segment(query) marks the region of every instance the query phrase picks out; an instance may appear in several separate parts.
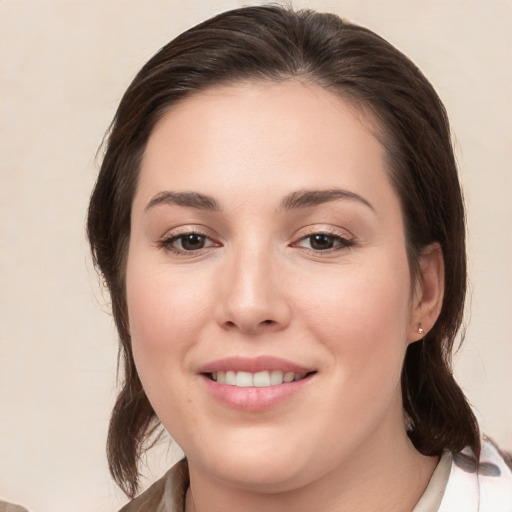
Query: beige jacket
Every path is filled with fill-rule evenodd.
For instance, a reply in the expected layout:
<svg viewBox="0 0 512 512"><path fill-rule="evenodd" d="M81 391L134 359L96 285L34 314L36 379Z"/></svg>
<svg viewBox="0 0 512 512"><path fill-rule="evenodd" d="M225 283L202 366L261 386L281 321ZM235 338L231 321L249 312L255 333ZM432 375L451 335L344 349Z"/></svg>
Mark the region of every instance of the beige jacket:
<svg viewBox="0 0 512 512"><path fill-rule="evenodd" d="M185 498L189 483L188 465L185 458L176 464L160 479L139 496L122 508L119 512L183 512L185 508Z"/></svg>
<svg viewBox="0 0 512 512"><path fill-rule="evenodd" d="M0 500L0 512L29 512L25 508L18 505L16 505Z"/></svg>

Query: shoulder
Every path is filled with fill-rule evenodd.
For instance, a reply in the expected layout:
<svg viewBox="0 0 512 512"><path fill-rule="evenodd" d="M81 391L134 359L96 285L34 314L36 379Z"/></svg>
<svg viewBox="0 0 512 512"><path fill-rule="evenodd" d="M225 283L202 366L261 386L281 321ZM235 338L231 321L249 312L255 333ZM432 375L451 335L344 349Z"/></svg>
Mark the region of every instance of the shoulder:
<svg viewBox="0 0 512 512"><path fill-rule="evenodd" d="M482 512L498 512L502 510L512 511L512 471L508 463L510 460L504 453L499 450L495 444L488 439L485 439L482 445L482 450L478 472L480 493L480 504Z"/></svg>
<svg viewBox="0 0 512 512"><path fill-rule="evenodd" d="M182 512L184 508L184 502L189 483L188 470L188 466L186 460L181 460L170 469L165 475L137 497L125 505L119 512Z"/></svg>
<svg viewBox="0 0 512 512"><path fill-rule="evenodd" d="M3 501L0 498L0 512L27 512L27 509L18 505L14 505L14 504Z"/></svg>
<svg viewBox="0 0 512 512"><path fill-rule="evenodd" d="M462 510L469 512L510 512L512 508L512 472L507 463L506 458L495 445L489 439L483 438L480 460L477 462L473 453L469 450L464 450L459 453L452 454L452 465L444 497L439 512L455 510Z"/></svg>

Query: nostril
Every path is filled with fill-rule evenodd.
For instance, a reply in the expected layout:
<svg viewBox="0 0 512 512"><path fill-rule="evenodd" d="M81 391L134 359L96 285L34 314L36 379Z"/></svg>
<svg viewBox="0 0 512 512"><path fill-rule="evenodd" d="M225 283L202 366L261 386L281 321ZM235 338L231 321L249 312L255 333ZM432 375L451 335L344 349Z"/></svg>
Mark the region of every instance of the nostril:
<svg viewBox="0 0 512 512"><path fill-rule="evenodd" d="M237 323L236 321L230 320L225 321L222 325L222 328L227 331L238 330L249 333L257 333L260 329L267 330L267 325L269 329L273 329L279 323L274 320L267 319L266 320L251 322L244 322L242 321Z"/></svg>

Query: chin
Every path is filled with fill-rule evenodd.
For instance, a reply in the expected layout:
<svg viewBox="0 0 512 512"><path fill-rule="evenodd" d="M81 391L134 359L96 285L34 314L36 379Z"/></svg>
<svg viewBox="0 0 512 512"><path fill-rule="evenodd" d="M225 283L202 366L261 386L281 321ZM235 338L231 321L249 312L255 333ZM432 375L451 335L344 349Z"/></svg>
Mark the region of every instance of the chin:
<svg viewBox="0 0 512 512"><path fill-rule="evenodd" d="M233 435L226 438L225 442L219 437L215 438L215 446L203 447L199 453L187 454L190 463L196 463L213 478L223 480L237 487L256 492L275 493L287 491L296 487L305 477L305 473L311 469L304 452L296 442L286 443L282 438L267 432L271 438L261 433L253 432L249 435Z"/></svg>
<svg viewBox="0 0 512 512"><path fill-rule="evenodd" d="M275 494L292 490L302 485L302 481L305 476L305 468L299 468L293 459L288 457L284 460L280 455L279 457L267 458L264 461L262 457L249 458L245 456L243 460L240 459L225 467L216 467L217 477L222 479L239 488L255 492L270 494Z"/></svg>

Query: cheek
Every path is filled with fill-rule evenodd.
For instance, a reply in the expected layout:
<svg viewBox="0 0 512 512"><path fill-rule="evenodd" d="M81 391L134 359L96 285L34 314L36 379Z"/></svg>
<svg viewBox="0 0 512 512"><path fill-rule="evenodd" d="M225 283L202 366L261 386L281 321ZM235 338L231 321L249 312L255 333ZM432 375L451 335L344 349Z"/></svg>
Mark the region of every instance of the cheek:
<svg viewBox="0 0 512 512"><path fill-rule="evenodd" d="M315 337L324 343L337 364L342 367L346 376L371 385L391 374L399 375L407 343L407 330L410 311L410 284L407 266L401 267L390 262L379 267L374 263L379 259L373 258L374 264L357 268L340 269L325 277L323 283L316 278L316 286L309 293L308 300L303 303L303 317L307 319L309 329L315 331Z"/></svg>
<svg viewBox="0 0 512 512"><path fill-rule="evenodd" d="M190 390L182 378L182 370L187 367L187 354L198 338L198 331L203 313L202 305L197 301L199 291L197 287L185 285L178 279L171 279L168 272L154 268L150 269L142 265L129 265L127 272L127 291L128 311L133 354L137 371L147 397L164 425L179 437L182 419L187 417L190 423L195 421Z"/></svg>
<svg viewBox="0 0 512 512"><path fill-rule="evenodd" d="M195 343L202 325L207 306L204 301L205 293L199 287L200 279L191 283L177 272L170 272L166 266L144 261L135 255L128 261L127 272L127 291L128 313L133 352L137 370L145 388L149 395L159 379L170 380L173 374L172 369L186 365L187 352Z"/></svg>

